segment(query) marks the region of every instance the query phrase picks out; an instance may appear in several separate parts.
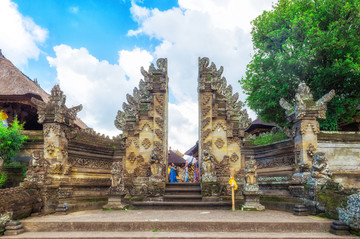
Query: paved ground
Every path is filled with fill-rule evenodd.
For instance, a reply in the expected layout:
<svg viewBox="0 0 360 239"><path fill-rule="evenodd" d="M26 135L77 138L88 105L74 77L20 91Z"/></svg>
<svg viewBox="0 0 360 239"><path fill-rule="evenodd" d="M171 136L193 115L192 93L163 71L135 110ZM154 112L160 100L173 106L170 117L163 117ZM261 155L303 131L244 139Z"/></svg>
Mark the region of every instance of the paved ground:
<svg viewBox="0 0 360 239"><path fill-rule="evenodd" d="M129 222L152 221L175 222L185 222L194 221L201 222L217 222L215 221L230 222L238 221L245 222L308 222L331 221L323 218L312 216L296 216L290 213L286 212L267 210L263 212L255 212L237 211L233 212L230 210L125 210L113 211L91 210L86 211L76 212L66 215L52 215L37 217L31 217L23 220L34 222L92 222L90 221L99 222L120 222L124 221Z"/></svg>

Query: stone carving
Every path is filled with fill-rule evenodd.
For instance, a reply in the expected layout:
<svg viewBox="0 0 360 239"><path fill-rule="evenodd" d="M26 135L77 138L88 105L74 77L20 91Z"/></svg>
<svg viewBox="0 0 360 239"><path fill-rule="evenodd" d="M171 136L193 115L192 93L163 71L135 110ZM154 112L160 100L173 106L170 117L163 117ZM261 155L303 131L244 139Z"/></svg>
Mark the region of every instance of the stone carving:
<svg viewBox="0 0 360 239"><path fill-rule="evenodd" d="M216 177L215 158L213 155L211 155L208 149L204 149L203 152L203 156L202 165L201 170L202 168L202 180L206 182L211 182L216 181Z"/></svg>
<svg viewBox="0 0 360 239"><path fill-rule="evenodd" d="M311 177L316 178L324 179L329 180L331 179L332 174L329 169L328 165L328 161L325 156L325 153L321 152L316 152L313 159L311 173Z"/></svg>
<svg viewBox="0 0 360 239"><path fill-rule="evenodd" d="M242 210L254 210L261 211L265 209L265 207L264 206L260 204L260 196L263 192L259 191L259 186L257 180L257 171L256 162L254 158L254 156L251 156L249 160L246 162L245 167L245 182L243 194L244 196L244 205L242 206Z"/></svg>
<svg viewBox="0 0 360 239"><path fill-rule="evenodd" d="M69 161L68 159L69 164L73 167L83 168L100 169L110 169L112 164L112 161L110 161L102 159L92 159L73 157L69 157Z"/></svg>
<svg viewBox="0 0 360 239"><path fill-rule="evenodd" d="M294 167L295 165L295 160L293 156L288 156L290 157L284 157L274 158L263 160L257 160L256 164L258 169L268 168L283 167Z"/></svg>
<svg viewBox="0 0 360 239"><path fill-rule="evenodd" d="M210 106L205 106L204 108L203 106L201 113L202 113L202 117L208 116L207 115L210 111L211 107L210 109Z"/></svg>
<svg viewBox="0 0 360 239"><path fill-rule="evenodd" d="M257 183L257 169L256 162L253 155L252 155L248 161L246 161L245 170L245 190L248 191L258 191L259 189L259 187Z"/></svg>
<svg viewBox="0 0 360 239"><path fill-rule="evenodd" d="M317 149L317 135L320 131L319 124L316 119L319 118L326 119L326 103L334 97L336 91L332 90L327 94L322 97L322 98L315 102L308 86L303 82L299 84L297 92L295 95L295 106L290 105L283 97L280 101L281 107L285 109L288 122L294 123L290 136L293 136L295 144L296 170L297 172L305 172L309 173L314 155Z"/></svg>
<svg viewBox="0 0 360 239"><path fill-rule="evenodd" d="M307 148L307 153L310 158L313 158L314 155L317 149L316 149L314 145L310 143Z"/></svg>
<svg viewBox="0 0 360 239"><path fill-rule="evenodd" d="M210 117L206 117L208 118L203 119L202 124L202 129L204 129L210 122Z"/></svg>
<svg viewBox="0 0 360 239"><path fill-rule="evenodd" d="M221 130L226 131L226 127L224 123L220 122L218 122L214 125L213 130L213 131L217 131L216 130L220 131Z"/></svg>
<svg viewBox="0 0 360 239"><path fill-rule="evenodd" d="M151 141L147 138L145 138L142 143L143 147L146 149L147 149L151 147Z"/></svg>
<svg viewBox="0 0 360 239"><path fill-rule="evenodd" d="M122 174L122 170L121 163L120 161L115 161L117 162L113 162L111 168L111 187L118 187L116 186L120 185L122 178L121 179Z"/></svg>
<svg viewBox="0 0 360 239"><path fill-rule="evenodd" d="M73 194L73 192L72 188L59 188L59 190L57 192L57 197L60 199L64 199L71 198Z"/></svg>
<svg viewBox="0 0 360 239"><path fill-rule="evenodd" d="M27 174L46 174L49 166L50 164L44 157L44 153L41 151L34 151L31 156L29 163Z"/></svg>
<svg viewBox="0 0 360 239"><path fill-rule="evenodd" d="M221 162L220 163L216 163L216 176L219 177L225 177L229 175L230 165L230 157L228 155L224 155L224 156Z"/></svg>
<svg viewBox="0 0 360 239"><path fill-rule="evenodd" d="M234 152L231 156L230 159L232 162L235 162L239 160L239 156Z"/></svg>
<svg viewBox="0 0 360 239"><path fill-rule="evenodd" d="M157 150L156 148L152 150L152 153L150 159L151 159L150 164L151 162L151 169L152 175L159 176L161 176L161 166L160 162L161 163L163 159L161 153L158 149Z"/></svg>
<svg viewBox="0 0 360 239"><path fill-rule="evenodd" d="M161 142L162 141L164 140L164 134L162 130L160 129L156 129L155 132L156 136L157 135Z"/></svg>
<svg viewBox="0 0 360 239"><path fill-rule="evenodd" d="M206 141L204 140L210 135L211 131L211 129L207 129L203 131L202 134L202 141Z"/></svg>
<svg viewBox="0 0 360 239"><path fill-rule="evenodd" d="M163 128L164 124L164 120L162 118L158 117L157 118L156 116L155 121L160 128Z"/></svg>
<svg viewBox="0 0 360 239"><path fill-rule="evenodd" d="M135 164L136 158L135 153L133 152L131 152L128 157L128 161L133 164L134 162Z"/></svg>
<svg viewBox="0 0 360 239"><path fill-rule="evenodd" d="M44 184L45 180L50 164L44 157L44 153L41 151L34 151L29 162L28 170L26 173L26 177L24 181L31 184L33 183L39 185L40 185Z"/></svg>
<svg viewBox="0 0 360 239"><path fill-rule="evenodd" d="M204 106L208 104L209 104L210 100L211 100L211 96L207 95L201 95L200 97L201 101L200 99L202 105ZM210 106L209 109L210 111Z"/></svg>
<svg viewBox="0 0 360 239"><path fill-rule="evenodd" d="M319 118L326 119L326 109L327 111L326 103L330 101L335 95L335 90L332 90L321 98L318 101L314 102L313 96L310 92L310 88L303 82L299 84L297 93L295 95L295 107L290 105L284 98L280 98L280 106L285 109L287 117L290 122L293 120L290 116L294 115L295 119L302 119L306 115L308 110L312 110L316 114L314 118Z"/></svg>
<svg viewBox="0 0 360 239"><path fill-rule="evenodd" d="M77 113L82 110L82 105L77 106L70 108L65 107L66 97L60 89L59 85L55 85L51 90L51 94L49 98L49 102L47 103L44 102L35 98L31 99L32 103L36 105L38 109L38 113L39 117L38 121L41 125L46 121L54 122L59 123L63 123L72 126L76 117ZM52 112L51 114L47 114L47 112Z"/></svg>
<svg viewBox="0 0 360 239"><path fill-rule="evenodd" d="M221 149L225 144L225 143L221 138L217 138L214 144L215 144L217 148Z"/></svg>
<svg viewBox="0 0 360 239"><path fill-rule="evenodd" d="M139 146L138 139L136 138L127 138L126 141L126 148L128 148L132 145L130 144L135 144L133 145L137 148L139 148Z"/></svg>
<svg viewBox="0 0 360 239"><path fill-rule="evenodd" d="M123 176L123 172L120 161L117 161L112 163L111 170L111 185L109 189L109 195L108 204L107 204L102 208L109 209L122 209L128 205L126 203L125 205L122 201L127 192L125 188L123 180L122 181Z"/></svg>

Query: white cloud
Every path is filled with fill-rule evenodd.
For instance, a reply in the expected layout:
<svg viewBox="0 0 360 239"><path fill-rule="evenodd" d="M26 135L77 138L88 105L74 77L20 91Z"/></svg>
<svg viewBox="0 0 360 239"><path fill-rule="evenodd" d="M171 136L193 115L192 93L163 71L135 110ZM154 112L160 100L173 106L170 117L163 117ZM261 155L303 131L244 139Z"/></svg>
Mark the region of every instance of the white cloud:
<svg viewBox="0 0 360 239"><path fill-rule="evenodd" d="M179 0L179 8L175 8L165 11L140 7L133 3L131 12L139 24L138 29L133 29L128 32L128 36L144 35L163 41L155 49L154 56L158 57L168 57L168 66L170 91L175 97L174 105L170 104L174 110L169 110L169 143L174 144L179 143L181 148L188 140L195 140L190 144L194 144L197 138L197 113L195 119L186 113L180 118L185 122L190 123L196 128L185 128L181 131L184 136L184 140L179 139L178 135L179 125L183 126L187 125L179 120L175 123L173 113L178 114L175 106L184 106L183 101L197 102L198 57L208 56L218 67L224 66L224 75L235 91L240 93L240 98L243 102L246 97L242 92L241 86L238 82L245 74L246 66L250 60L250 55L252 51L252 45L250 32L251 28L250 22L265 10L269 10L272 5L272 0L246 0L242 1L234 0L219 1L215 0ZM197 112L197 104L188 104L189 111ZM248 111L253 120L256 116L253 111ZM177 145L171 145L174 149Z"/></svg>
<svg viewBox="0 0 360 239"><path fill-rule="evenodd" d="M198 132L197 128L198 122L198 103L195 101L185 101L178 104L169 103L169 132L171 132L169 139L168 145L173 149L177 149L184 153L187 150L194 145L198 138Z"/></svg>
<svg viewBox="0 0 360 239"><path fill-rule="evenodd" d="M9 0L0 0L0 22L3 24L0 24L0 46L5 56L9 59L16 65L27 64L28 59L37 59L41 51L39 48L39 44L43 43L46 39L48 35L48 31L34 23L34 22L31 18L25 17L17 10L17 5Z"/></svg>
<svg viewBox="0 0 360 239"><path fill-rule="evenodd" d="M71 6L73 7L69 7L68 9L70 13L77 14L79 11L79 7L75 6Z"/></svg>
<svg viewBox="0 0 360 239"><path fill-rule="evenodd" d="M67 96L67 106L83 104L83 109L79 114L80 118L90 127L101 133L104 133L111 136L117 135L121 132L114 127L114 121L118 110L122 108L122 104L126 99L126 93L132 93L134 87L137 86L141 76L140 67L149 65L153 58L148 52L137 48L132 51L119 51L119 65L113 65L106 61L100 61L90 54L86 48L74 49L66 45L60 45L53 47L57 57L46 57L51 67L56 67L58 80L61 88ZM125 71L123 67L127 67Z"/></svg>

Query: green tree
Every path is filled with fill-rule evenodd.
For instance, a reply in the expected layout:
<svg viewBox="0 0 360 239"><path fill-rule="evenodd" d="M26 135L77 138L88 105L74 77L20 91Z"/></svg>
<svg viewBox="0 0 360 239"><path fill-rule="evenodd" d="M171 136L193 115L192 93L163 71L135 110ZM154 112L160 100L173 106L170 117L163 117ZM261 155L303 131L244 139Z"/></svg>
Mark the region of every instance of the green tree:
<svg viewBox="0 0 360 239"><path fill-rule="evenodd" d="M6 128L0 121L0 162L0 174L2 170L5 163L13 158L19 151L21 147L27 138L27 136L20 134L23 129L23 124L19 124L19 121L15 118L13 122L10 124L8 128Z"/></svg>
<svg viewBox="0 0 360 239"><path fill-rule="evenodd" d="M337 94L328 104L327 120L319 120L322 129L337 130L339 122L350 122L357 113L357 108L360 102L360 0L280 0L271 11L265 11L252 22L252 35L255 53L247 67L246 76L239 80L247 96L247 103L259 116L263 120L269 122L275 122L283 126L286 122L284 110L279 106L279 100L283 97L289 102L293 101L298 84L303 81L309 86L316 100L334 88Z"/></svg>

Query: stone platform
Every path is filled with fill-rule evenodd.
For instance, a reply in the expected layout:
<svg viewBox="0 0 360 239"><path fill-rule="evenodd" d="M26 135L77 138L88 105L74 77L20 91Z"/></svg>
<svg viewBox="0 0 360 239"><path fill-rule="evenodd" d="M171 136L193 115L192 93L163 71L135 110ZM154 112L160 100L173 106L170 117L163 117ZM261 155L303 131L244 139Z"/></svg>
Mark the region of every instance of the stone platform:
<svg viewBox="0 0 360 239"><path fill-rule="evenodd" d="M295 216L290 213L267 210L263 212L253 212L222 210L130 210L109 211L93 210L72 213L65 215L52 215L25 219L21 221L26 231L25 233L15 236L5 236L1 238L5 238L37 239L84 238L176 238L255 238L337 238L341 239L350 238L357 238L349 236L336 236L329 233L330 227L333 221L311 216Z"/></svg>

